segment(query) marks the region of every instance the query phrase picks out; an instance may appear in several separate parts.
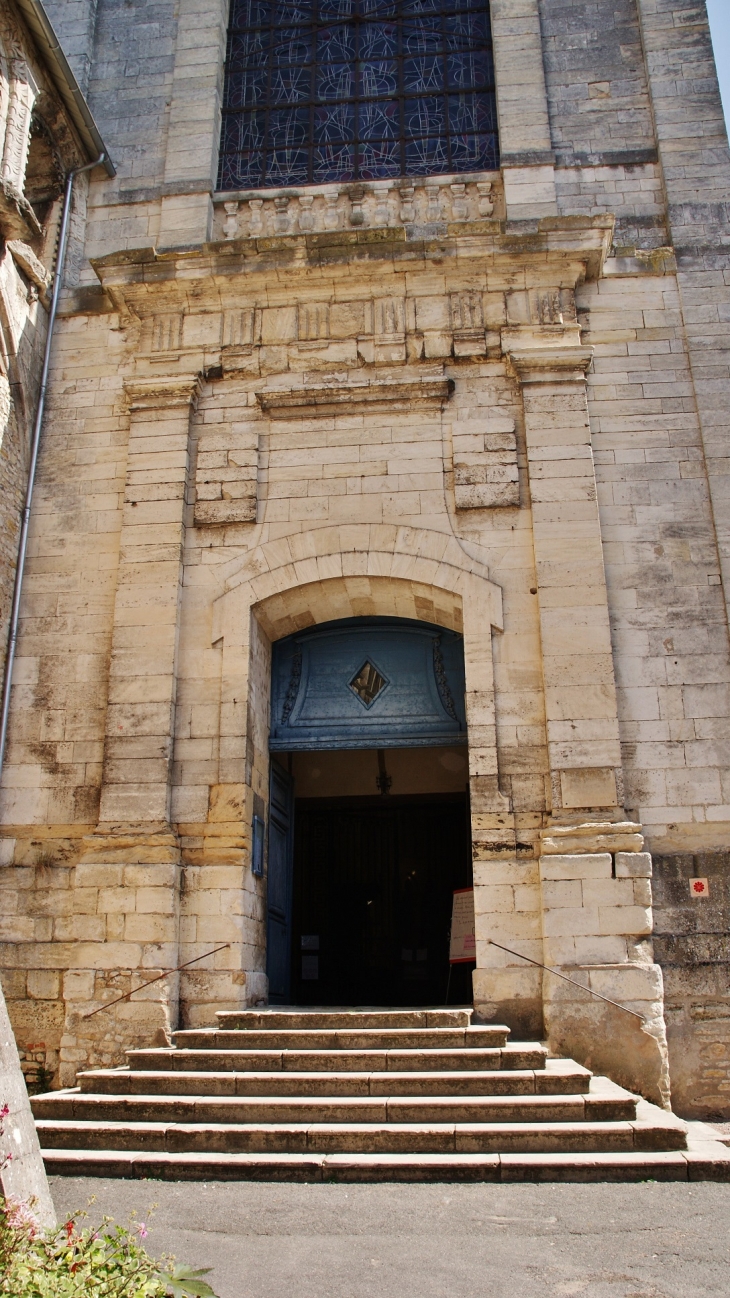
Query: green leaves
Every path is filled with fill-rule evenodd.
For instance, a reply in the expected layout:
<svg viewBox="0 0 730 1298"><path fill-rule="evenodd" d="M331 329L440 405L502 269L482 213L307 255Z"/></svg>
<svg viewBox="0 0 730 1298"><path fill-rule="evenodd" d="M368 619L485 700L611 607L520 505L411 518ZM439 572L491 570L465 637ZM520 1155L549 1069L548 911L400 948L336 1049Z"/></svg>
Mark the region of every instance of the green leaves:
<svg viewBox="0 0 730 1298"><path fill-rule="evenodd" d="M144 1223L133 1223L129 1230L105 1217L99 1227L79 1229L74 1218L55 1230L43 1232L25 1207L0 1197L0 1295L9 1298L217 1298L213 1290L203 1278L207 1270L195 1270L166 1257L161 1260L152 1258L140 1242L148 1234Z"/></svg>
<svg viewBox="0 0 730 1298"><path fill-rule="evenodd" d="M210 1273L210 1269L193 1270L186 1265L174 1265L172 1272L165 1274L164 1279L168 1287L167 1292L175 1298L216 1298L213 1289L199 1277Z"/></svg>

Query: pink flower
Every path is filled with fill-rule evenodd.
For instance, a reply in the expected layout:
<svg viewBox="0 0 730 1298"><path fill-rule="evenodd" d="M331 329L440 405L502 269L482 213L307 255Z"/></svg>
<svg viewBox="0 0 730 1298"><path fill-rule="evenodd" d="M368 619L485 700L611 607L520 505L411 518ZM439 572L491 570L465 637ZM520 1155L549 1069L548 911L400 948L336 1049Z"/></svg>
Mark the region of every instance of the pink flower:
<svg viewBox="0 0 730 1298"><path fill-rule="evenodd" d="M144 1222L140 1222L137 1228L137 1233L142 1240L148 1236L148 1231Z"/></svg>
<svg viewBox="0 0 730 1298"><path fill-rule="evenodd" d="M0 1120L8 1115L10 1111L8 1103L4 1103L0 1109Z"/></svg>
<svg viewBox="0 0 730 1298"><path fill-rule="evenodd" d="M14 1229L27 1231L31 1238L34 1238L40 1229L38 1220L27 1204L16 1200L8 1199L6 1203L6 1218L9 1225Z"/></svg>

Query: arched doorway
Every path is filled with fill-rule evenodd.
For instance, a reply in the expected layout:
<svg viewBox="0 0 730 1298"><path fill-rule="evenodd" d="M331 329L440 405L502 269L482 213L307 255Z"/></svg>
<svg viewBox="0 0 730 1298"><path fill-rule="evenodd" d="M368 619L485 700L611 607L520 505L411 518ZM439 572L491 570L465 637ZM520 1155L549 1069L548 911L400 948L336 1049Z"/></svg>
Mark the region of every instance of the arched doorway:
<svg viewBox="0 0 730 1298"><path fill-rule="evenodd" d="M271 1003L416 1005L445 1003L449 981L448 936L453 890L471 885L463 640L459 634L436 625L399 618L360 617L330 622L287 637L273 644L270 747L272 760L268 866L267 968ZM470 967L458 966L449 999L469 999Z"/></svg>

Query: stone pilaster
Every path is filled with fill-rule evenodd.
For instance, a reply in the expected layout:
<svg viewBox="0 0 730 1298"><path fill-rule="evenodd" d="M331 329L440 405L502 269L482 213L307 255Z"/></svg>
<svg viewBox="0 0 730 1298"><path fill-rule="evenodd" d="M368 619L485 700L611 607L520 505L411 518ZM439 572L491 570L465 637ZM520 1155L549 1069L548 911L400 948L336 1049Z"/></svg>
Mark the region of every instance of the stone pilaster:
<svg viewBox="0 0 730 1298"><path fill-rule="evenodd" d="M557 214L554 166L544 68L538 0L492 0L491 10L500 149L508 219L526 219Z"/></svg>
<svg viewBox="0 0 730 1298"><path fill-rule="evenodd" d="M97 831L87 839L76 872L75 887L83 889L90 908L77 973L87 970L82 1006L67 998L66 1065L78 1058L122 1061L124 1048L160 1034L165 1038L177 1020L178 978L161 980L143 996L86 1020L83 1012L178 964L180 895L180 845L170 823L170 781L177 681L177 660L190 415L199 384L194 377L131 380L125 385L131 419L113 630L100 817Z"/></svg>
<svg viewBox="0 0 730 1298"><path fill-rule="evenodd" d="M546 1031L552 1050L573 1056L658 1103L669 1104L669 1087L661 970L652 961L651 856L643 851L641 827L621 820L622 784L616 693L601 535L584 377L592 358L592 349L576 346L546 347L511 351L511 361L522 382L541 638L545 705L554 823L543 831L539 847L544 963L635 1012L625 1013L547 973L543 978L543 1007Z"/></svg>
<svg viewBox="0 0 730 1298"><path fill-rule="evenodd" d="M578 346L545 347L510 351L511 362L522 382L526 443L540 624L548 747L554 807L567 811L618 807L621 758L605 576L584 375L592 359L592 350Z"/></svg>
<svg viewBox="0 0 730 1298"><path fill-rule="evenodd" d="M131 414L125 495L114 618L100 823L130 823L153 826L167 825L170 814L170 771L176 689L176 667L182 575L184 515L188 473L190 414L198 387L197 378L137 379L125 384Z"/></svg>

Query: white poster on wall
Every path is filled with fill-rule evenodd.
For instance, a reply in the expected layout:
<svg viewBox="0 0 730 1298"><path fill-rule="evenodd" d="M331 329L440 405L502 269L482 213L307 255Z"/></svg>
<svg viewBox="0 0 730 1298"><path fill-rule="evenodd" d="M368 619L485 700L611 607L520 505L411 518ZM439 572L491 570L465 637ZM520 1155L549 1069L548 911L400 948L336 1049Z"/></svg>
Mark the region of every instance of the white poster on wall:
<svg viewBox="0 0 730 1298"><path fill-rule="evenodd" d="M476 956L474 909L474 895L473 888L454 890L453 897L449 963L475 962Z"/></svg>

